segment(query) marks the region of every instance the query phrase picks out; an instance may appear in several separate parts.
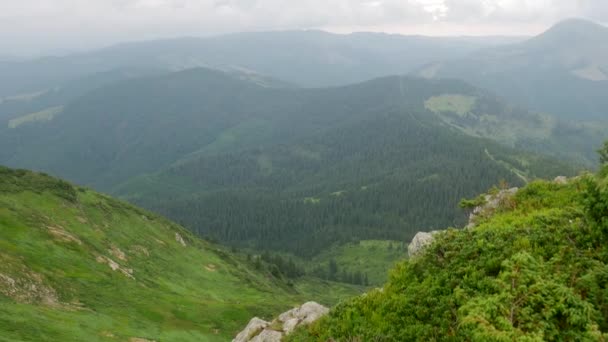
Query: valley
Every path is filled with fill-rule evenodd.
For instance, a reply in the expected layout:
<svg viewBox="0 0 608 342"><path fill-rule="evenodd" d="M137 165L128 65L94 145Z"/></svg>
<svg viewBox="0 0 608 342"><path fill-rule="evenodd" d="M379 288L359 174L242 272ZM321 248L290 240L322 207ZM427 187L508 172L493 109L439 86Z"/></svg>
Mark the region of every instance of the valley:
<svg viewBox="0 0 608 342"><path fill-rule="evenodd" d="M0 58L0 341L231 341L243 342L314 341L602 341L608 338L605 245L607 208L608 114L607 27L581 18L562 21L536 36L431 37L367 32L342 34L313 30L259 31L190 38L170 38L119 44L92 51L38 58Z"/></svg>

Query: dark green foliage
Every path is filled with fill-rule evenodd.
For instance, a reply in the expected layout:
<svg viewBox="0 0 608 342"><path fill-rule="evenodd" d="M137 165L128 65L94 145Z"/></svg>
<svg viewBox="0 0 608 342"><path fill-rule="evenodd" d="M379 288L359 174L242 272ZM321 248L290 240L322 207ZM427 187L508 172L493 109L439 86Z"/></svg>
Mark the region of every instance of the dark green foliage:
<svg viewBox="0 0 608 342"><path fill-rule="evenodd" d="M281 275L292 279L297 278L303 276L305 272L302 267L300 267L290 258L285 258L277 254L271 254L265 251L260 257L256 257L268 264L271 269L275 270L279 273L274 276L279 276Z"/></svg>
<svg viewBox="0 0 608 342"><path fill-rule="evenodd" d="M608 163L608 141L606 141L601 149L599 150L598 151L600 163L602 165L604 165Z"/></svg>
<svg viewBox="0 0 608 342"><path fill-rule="evenodd" d="M476 194L504 179L515 186L524 183L511 169L526 170L519 160L530 159L527 169L536 168L538 173L526 173L530 178L541 176L552 177L561 173L572 174L569 169L547 159L533 159L485 140L471 138L434 124L432 117L403 109L395 109L379 117L326 132L290 145L205 157L175 166L153 178L153 184L135 182L119 192L138 194L130 200L176 220L203 236L236 246L290 252L308 258L333 245L368 239L389 239L408 242L417 231L452 225L463 226L466 217L458 207L458 199ZM544 171L543 166L554 165L560 172ZM171 191L182 188L187 189L183 194Z"/></svg>
<svg viewBox="0 0 608 342"><path fill-rule="evenodd" d="M502 147L491 141L472 137L442 121L437 114L426 109L425 100L443 94L461 94L479 98L479 106L473 110L478 117L489 111L500 117L525 116L525 112L513 111L488 95L456 80L432 81L401 77L388 77L346 87L321 89L268 88L232 75L208 69L194 69L162 76L134 79L97 89L66 106L64 112L49 122L24 125L0 135L0 161L7 160L12 165L43 170L120 195L129 200L176 220L202 236L238 247L289 252L308 258L333 245L365 239L409 240L417 231L464 223L465 216L457 207L458 199L479 193L504 178L515 185L538 176L548 177L572 173L571 168L559 163Z"/></svg>
<svg viewBox="0 0 608 342"><path fill-rule="evenodd" d="M39 194L46 191L71 202L75 202L77 197L75 188L68 182L51 177L43 173L36 173L21 169L12 169L4 167L0 165L0 193L15 193L25 191L31 191Z"/></svg>
<svg viewBox="0 0 608 342"><path fill-rule="evenodd" d="M546 182L534 182L520 190L508 206L499 208L494 216L484 219L476 228L464 230L448 230L438 235L435 242L420 256L400 264L392 271L390 280L383 288L337 306L328 317L306 330L297 331L288 341L354 341L514 341L602 341L608 338L608 262L607 225L608 191L606 174L588 175L564 185Z"/></svg>

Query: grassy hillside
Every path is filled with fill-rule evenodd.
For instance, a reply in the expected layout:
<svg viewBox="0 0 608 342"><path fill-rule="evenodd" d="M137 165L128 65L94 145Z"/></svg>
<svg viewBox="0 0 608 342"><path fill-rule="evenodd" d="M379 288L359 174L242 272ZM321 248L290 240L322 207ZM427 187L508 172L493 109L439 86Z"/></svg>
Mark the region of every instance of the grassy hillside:
<svg viewBox="0 0 608 342"><path fill-rule="evenodd" d="M313 279L303 279L292 287L263 269L256 269L243 258L234 255L217 246L198 239L182 228L160 217L111 198L42 174L0 167L0 328L2 341L125 341L138 338L178 341L227 341L253 316L271 316L297 303L314 298L327 304L358 292L358 288L341 286Z"/></svg>
<svg viewBox="0 0 608 342"><path fill-rule="evenodd" d="M363 240L353 243L349 243L325 250L306 263L310 272L320 277L326 277L332 275L327 273L330 269L330 264L335 263L336 267L334 277L339 280L350 282L355 282L359 279L351 279L359 276L364 277L365 282L371 285L380 285L387 281L388 270L392 268L397 261L405 259L407 255L406 245L404 242L387 240Z"/></svg>
<svg viewBox="0 0 608 342"><path fill-rule="evenodd" d="M310 328L291 336L288 341L354 341L431 341L602 341L608 339L608 294L606 287L608 256L607 244L608 166L597 175L586 175L562 184L538 180L519 190L514 196L504 198L497 209L478 219L476 228L461 230L450 229L436 236L435 242L418 257L402 262L392 271L389 281L384 287L335 307L327 318Z"/></svg>

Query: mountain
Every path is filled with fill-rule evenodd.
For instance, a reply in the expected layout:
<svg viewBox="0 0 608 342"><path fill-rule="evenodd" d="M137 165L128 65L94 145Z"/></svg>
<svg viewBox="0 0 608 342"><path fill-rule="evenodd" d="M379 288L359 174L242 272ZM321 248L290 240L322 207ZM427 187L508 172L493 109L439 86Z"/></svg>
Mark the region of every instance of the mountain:
<svg viewBox="0 0 608 342"><path fill-rule="evenodd" d="M491 90L510 101L534 110L543 112L571 120L606 120L606 112L608 108L608 100L605 95L608 90L608 28L585 20L572 19L559 23L541 35L519 43L484 49L465 57L443 62L429 64L416 74L431 78L457 78L465 80L479 87Z"/></svg>
<svg viewBox="0 0 608 342"><path fill-rule="evenodd" d="M235 335L253 314L269 317L312 297L328 302L335 302L344 296L356 293L355 288L302 279L290 285L260 264L228 251L220 246L200 240L183 228L159 216L87 189L38 173L0 167L0 329L3 340L51 341L164 340L195 341L224 341ZM299 290L310 287L329 295L317 295ZM343 291L340 296L334 290Z"/></svg>
<svg viewBox="0 0 608 342"><path fill-rule="evenodd" d="M243 33L204 38L185 38L127 43L89 52L58 57L47 57L24 61L14 61L0 62L0 97L29 94L61 86L67 82L93 74L124 68L149 68L175 71L195 67L211 67L220 69L254 72L302 86L322 86L352 83L390 74L402 74L412 70L420 65L434 61L440 56L444 58L457 58L480 48L514 41L520 38L494 37L472 37L444 38L392 35L376 33L356 33L348 35L341 35L318 31L288 31L276 32Z"/></svg>
<svg viewBox="0 0 608 342"><path fill-rule="evenodd" d="M560 156L579 154L586 151L572 144L561 144L567 133L554 134L557 128L569 125L551 122L508 105L492 96L458 81L428 81L409 78L389 77L345 87L309 89L267 87L258 83L257 79L244 79L238 75L208 69L198 68L170 74L131 79L95 89L69 103L50 112L38 112L12 118L0 126L0 162L19 167L42 170L104 190L142 174L154 172L184 159L289 143L339 127L346 127L378 117L382 118L392 111L423 112L432 120L440 121L469 135L492 138L514 147L524 145L530 148L556 145L551 151L559 151ZM575 138L588 131L572 129Z"/></svg>
<svg viewBox="0 0 608 342"><path fill-rule="evenodd" d="M95 89L117 82L134 78L161 73L161 71L154 69L132 68L120 68L103 72L95 73L71 80L59 86L50 89L12 96L0 97L0 120L6 120L17 119L35 113L47 110L50 108L57 108L62 107L81 96Z"/></svg>
<svg viewBox="0 0 608 342"><path fill-rule="evenodd" d="M369 340L390 341L503 341L525 340L552 341L602 341L608 337L608 320L606 282L608 263L606 209L608 205L607 170L605 166L601 173L558 182L536 181L493 204L483 204L484 195L475 201L484 208L476 219L476 226L462 230L449 229L434 234L434 240L418 255L396 266L385 286L338 305L331 310L329 315L309 328L304 328L287 337L287 341Z"/></svg>
<svg viewBox="0 0 608 342"><path fill-rule="evenodd" d="M419 230L463 223L464 216L457 208L458 201L503 180L513 184L521 184L535 178L574 173L576 168L553 160L499 145L496 140L512 146L524 145L540 149L555 144L560 153L581 154L578 146L560 143L568 134L555 135L553 126L533 114L507 105L491 95L459 81L433 81L403 77L386 77L351 86L313 89L265 87L252 80L210 69L194 69L165 75L139 78L111 84L88 93L66 106L46 120L30 121L9 121L0 135L0 161L8 165L41 170L112 193L172 218L200 235L239 247L290 252L309 258L334 244L378 239L405 241Z"/></svg>

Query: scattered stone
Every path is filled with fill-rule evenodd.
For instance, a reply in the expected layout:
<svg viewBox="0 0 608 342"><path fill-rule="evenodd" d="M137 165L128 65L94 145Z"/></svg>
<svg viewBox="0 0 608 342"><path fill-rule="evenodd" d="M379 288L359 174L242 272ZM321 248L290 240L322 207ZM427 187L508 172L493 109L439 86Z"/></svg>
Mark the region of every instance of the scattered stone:
<svg viewBox="0 0 608 342"><path fill-rule="evenodd" d="M563 176L559 176L555 178L553 182L560 185L564 185L568 184L569 181L567 177Z"/></svg>
<svg viewBox="0 0 608 342"><path fill-rule="evenodd" d="M18 274L12 277L6 274L0 273L0 293L20 303L32 304L33 303L39 303L43 305L54 307L60 305L56 291L51 287L44 284L43 278L41 275L23 267Z"/></svg>
<svg viewBox="0 0 608 342"><path fill-rule="evenodd" d="M83 244L81 240L66 231L60 226L46 226L46 227L51 235L57 240L61 241L62 242L73 242L79 244L77 245L81 245Z"/></svg>
<svg viewBox="0 0 608 342"><path fill-rule="evenodd" d="M133 275L133 271L132 269L124 268L118 264L118 263L111 259L107 257L103 256L97 256L95 260L99 263L106 264L114 271L116 271L120 272L129 278L135 280L135 278Z"/></svg>
<svg viewBox="0 0 608 342"><path fill-rule="evenodd" d="M131 251L135 253L140 255L144 255L147 257L151 256L150 255L150 251L149 253L148 249L143 246L139 245L134 245L131 247Z"/></svg>
<svg viewBox="0 0 608 342"><path fill-rule="evenodd" d="M233 342L280 342L283 336L287 335L294 331L299 326L311 324L328 313L329 309L315 302L307 302L301 306L283 313L277 318L271 322L264 321L256 317L252 319L244 330L239 333Z"/></svg>
<svg viewBox="0 0 608 342"><path fill-rule="evenodd" d="M178 243L179 243L184 247L188 246L187 245L185 241L182 236L178 233L176 231L175 236L175 238Z"/></svg>
<svg viewBox="0 0 608 342"><path fill-rule="evenodd" d="M100 334L101 336L111 338L115 338L115 336L112 332L106 331L102 331Z"/></svg>
<svg viewBox="0 0 608 342"><path fill-rule="evenodd" d="M118 259L123 261L127 261L127 258L125 253L116 246L112 244L111 249L108 250L109 253Z"/></svg>

